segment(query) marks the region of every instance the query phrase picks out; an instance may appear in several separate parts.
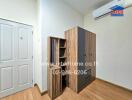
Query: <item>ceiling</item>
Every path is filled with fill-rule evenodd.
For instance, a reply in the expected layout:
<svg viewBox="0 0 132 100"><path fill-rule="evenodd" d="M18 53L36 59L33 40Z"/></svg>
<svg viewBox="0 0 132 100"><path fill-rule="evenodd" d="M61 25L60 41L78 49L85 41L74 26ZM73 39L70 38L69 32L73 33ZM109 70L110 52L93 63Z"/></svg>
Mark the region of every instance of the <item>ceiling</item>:
<svg viewBox="0 0 132 100"><path fill-rule="evenodd" d="M98 8L99 7L113 0L63 0L64 2L71 6L79 12L84 15L88 13L88 12Z"/></svg>

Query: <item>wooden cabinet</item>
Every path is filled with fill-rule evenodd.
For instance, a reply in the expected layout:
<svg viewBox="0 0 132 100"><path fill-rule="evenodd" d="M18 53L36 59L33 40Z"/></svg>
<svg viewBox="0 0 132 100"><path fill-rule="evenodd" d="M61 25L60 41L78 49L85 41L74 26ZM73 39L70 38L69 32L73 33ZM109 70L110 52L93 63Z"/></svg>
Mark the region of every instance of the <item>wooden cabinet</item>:
<svg viewBox="0 0 132 100"><path fill-rule="evenodd" d="M67 65L68 70L70 71L69 78L69 86L73 91L78 92L82 90L83 88L89 84L95 79L96 75L96 35L94 33L87 31L86 30L79 27L75 27L75 28L65 31L65 36L67 43L67 62L69 62L71 63ZM79 74L76 74L77 73Z"/></svg>
<svg viewBox="0 0 132 100"><path fill-rule="evenodd" d="M47 85L49 85L48 89L48 93L51 99L53 99L60 95L61 95L62 91L62 87L61 76L61 68L57 66L50 65L49 72L48 70L49 74L49 84Z"/></svg>
<svg viewBox="0 0 132 100"><path fill-rule="evenodd" d="M48 68L48 93L50 97L52 100L54 99L60 95L61 95L61 94L63 90L66 86L68 82L67 81L67 75L64 75L62 72L66 70L67 68L66 64L65 64L67 60L66 47L66 40L64 39L53 37L49 37L48 42L48 65L49 63Z"/></svg>

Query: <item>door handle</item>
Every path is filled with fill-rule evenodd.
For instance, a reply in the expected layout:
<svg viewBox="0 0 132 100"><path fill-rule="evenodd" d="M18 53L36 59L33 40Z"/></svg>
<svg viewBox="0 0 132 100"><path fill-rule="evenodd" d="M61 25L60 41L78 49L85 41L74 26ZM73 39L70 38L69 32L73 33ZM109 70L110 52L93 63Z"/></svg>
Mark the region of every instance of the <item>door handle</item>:
<svg viewBox="0 0 132 100"><path fill-rule="evenodd" d="M20 37L21 40L23 40L23 37Z"/></svg>
<svg viewBox="0 0 132 100"><path fill-rule="evenodd" d="M92 53L90 53L89 56L92 56Z"/></svg>
<svg viewBox="0 0 132 100"><path fill-rule="evenodd" d="M86 54L82 55L86 57L87 55Z"/></svg>

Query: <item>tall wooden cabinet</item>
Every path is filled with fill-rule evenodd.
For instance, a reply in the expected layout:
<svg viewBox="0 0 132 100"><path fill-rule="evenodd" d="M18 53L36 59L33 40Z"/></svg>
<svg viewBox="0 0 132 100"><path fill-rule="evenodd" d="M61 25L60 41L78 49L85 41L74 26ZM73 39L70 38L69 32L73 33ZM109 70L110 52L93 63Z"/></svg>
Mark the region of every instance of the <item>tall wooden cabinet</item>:
<svg viewBox="0 0 132 100"><path fill-rule="evenodd" d="M69 86L72 90L76 92L80 92L83 88L89 84L95 79L96 75L96 35L93 33L79 27L75 27L75 28L65 31L65 36L67 43L67 62L69 62L71 63L67 65L68 69L69 70L71 74L69 76ZM79 74L76 74L77 73ZM85 74L82 74L83 73Z"/></svg>
<svg viewBox="0 0 132 100"><path fill-rule="evenodd" d="M62 92L66 86L68 82L67 77L67 75L60 72L66 71L64 70L67 70L67 68L66 64L65 64L67 60L66 49L66 40L64 39L59 38L55 37L49 37L48 42L48 65L49 63L48 68L48 93L50 97L52 100L59 96L59 94L60 96Z"/></svg>

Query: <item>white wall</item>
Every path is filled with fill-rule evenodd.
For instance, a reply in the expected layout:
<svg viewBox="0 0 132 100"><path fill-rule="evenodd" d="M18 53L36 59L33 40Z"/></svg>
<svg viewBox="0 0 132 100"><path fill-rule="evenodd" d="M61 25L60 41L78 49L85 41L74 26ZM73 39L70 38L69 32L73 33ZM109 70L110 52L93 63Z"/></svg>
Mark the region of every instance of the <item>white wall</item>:
<svg viewBox="0 0 132 100"><path fill-rule="evenodd" d="M42 50L41 45L41 30L40 17L41 19L40 12L40 0L37 0L37 24L36 29L37 27L37 33L39 33L35 35L36 39L35 50L35 55L36 53L34 60L35 58L35 72L34 70L35 74L35 84L36 82L39 87L42 92L42 72L41 59L41 55L42 57L41 52L42 51L41 48Z"/></svg>
<svg viewBox="0 0 132 100"><path fill-rule="evenodd" d="M0 0L0 18L2 18L10 20L19 22L31 25L36 25L36 15L37 15L36 13L37 9L35 8L37 8L36 4L36 0Z"/></svg>
<svg viewBox="0 0 132 100"><path fill-rule="evenodd" d="M34 34L33 36L34 40L34 58L35 72L34 77L35 75L35 82L39 83L40 77L41 77L43 76L37 73L37 72L40 67L41 69L40 63L41 65L41 61L40 57L41 59L40 50L41 50L40 45L40 39L39 41L40 36L38 31L37 18L38 20L37 11L38 13L37 8L37 0L0 0L0 18L2 18L18 22L26 24L31 25L33 26Z"/></svg>
<svg viewBox="0 0 132 100"><path fill-rule="evenodd" d="M105 80L132 90L132 43L131 45L132 41L132 7L125 10L125 16L123 17L115 17L107 16L98 20L95 21L92 17L91 13L86 15L84 19L84 26L86 29L91 31L97 34L97 77L98 77Z"/></svg>
<svg viewBox="0 0 132 100"><path fill-rule="evenodd" d="M40 8L40 12L41 12L40 14L41 18L40 18L42 38L42 63L47 62L47 37L50 36L64 37L64 31L72 27L77 26L83 26L83 16L82 16L76 11L64 3L63 4L62 0L41 0L40 5L41 3ZM47 67L48 66L44 65L42 67L42 91L48 90L47 89Z"/></svg>

